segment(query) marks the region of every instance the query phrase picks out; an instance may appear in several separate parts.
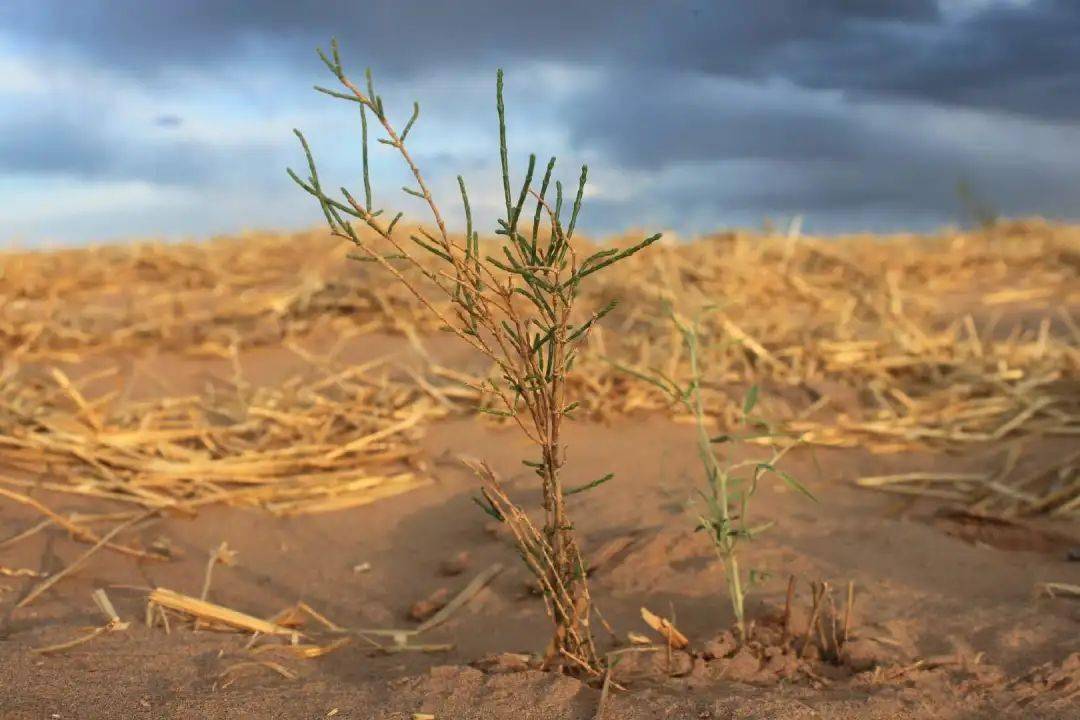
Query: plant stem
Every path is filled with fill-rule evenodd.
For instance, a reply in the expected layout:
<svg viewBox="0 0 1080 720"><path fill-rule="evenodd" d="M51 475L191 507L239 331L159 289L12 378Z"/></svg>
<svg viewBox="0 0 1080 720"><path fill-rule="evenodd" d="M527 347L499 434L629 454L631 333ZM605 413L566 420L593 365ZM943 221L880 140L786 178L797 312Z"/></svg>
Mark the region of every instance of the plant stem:
<svg viewBox="0 0 1080 720"><path fill-rule="evenodd" d="M740 573L737 555L732 551L726 555L725 561L727 565L729 591L735 616L740 642L745 643L747 639L744 612L744 594L741 583Z"/></svg>
<svg viewBox="0 0 1080 720"><path fill-rule="evenodd" d="M725 568L729 594L741 643L745 641L744 596L734 538L730 533L730 516L728 490L728 474L721 467L712 446L705 424L705 415L700 384L701 376L698 361L698 335L692 327L684 326L682 330L687 345L691 368L691 390L689 404L695 417L700 455L706 467L711 491L716 499L721 516L721 536L714 539L717 554Z"/></svg>
<svg viewBox="0 0 1080 720"><path fill-rule="evenodd" d="M407 289L442 326L493 362L498 377L480 384L477 389L493 392L506 409L496 413L511 418L539 452L539 462L526 462L535 467L542 487L544 522L539 530L524 511L504 493L488 467L477 469L484 482L485 509L510 526L523 558L542 588L555 628L546 663L573 673L600 676L601 663L589 629L591 605L583 560L567 510L561 472L566 459L561 434L562 416L578 403L567 404L567 375L571 368L574 350L586 337L590 327L614 307L614 303L591 315L585 323L571 324L579 286L586 277L636 253L660 239L657 234L623 250L602 250L579 265L571 240L583 197L588 168L583 167L568 229L564 232L561 220L562 188L557 180L555 209L544 200L555 162L552 158L538 194L531 186L536 159L532 155L516 205L511 195L502 73L498 74L496 86L500 160L506 215L497 234L505 236L500 255L481 257L464 178L457 177L467 222L464 244L449 237L440 208L405 143L419 114L419 104L400 133L390 121L369 74L366 91L348 79L342 67L336 42L331 42L331 54L318 54L347 92L316 88L320 92L361 105L363 155L364 203L341 187L345 202L326 196L309 145L300 130L295 131L307 160L309 175L306 180L290 169L288 174L303 190L316 198L333 234L354 243L363 253L357 259L374 262ZM428 254L421 254L393 233L401 213L387 224L377 219L383 211L372 208L367 147L367 113L371 111L387 137L378 139L396 150L416 185L402 190L425 201L437 230L433 233L421 227L409 239ZM531 193L537 200L531 241L516 232L523 205ZM551 239L546 249L537 247L538 220L545 210L551 222ZM356 232L352 219L364 222L379 238L371 241ZM430 300L428 294L436 290L449 301L452 312ZM588 490L609 479L611 475L572 491ZM390 254L373 245L381 240L391 247ZM426 284L407 273L417 272ZM400 270L391 261L405 261Z"/></svg>

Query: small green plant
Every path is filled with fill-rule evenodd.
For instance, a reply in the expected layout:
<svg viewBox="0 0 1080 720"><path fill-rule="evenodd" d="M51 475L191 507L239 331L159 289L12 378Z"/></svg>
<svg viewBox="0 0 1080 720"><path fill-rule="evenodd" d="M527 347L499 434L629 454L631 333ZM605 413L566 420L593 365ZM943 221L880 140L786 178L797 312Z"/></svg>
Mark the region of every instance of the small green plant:
<svg viewBox="0 0 1080 720"><path fill-rule="evenodd" d="M444 327L493 363L496 373L478 389L495 397L499 406L485 411L510 418L537 449L537 457L523 461L541 480L544 521L537 529L523 510L511 500L485 465L477 468L483 481L481 508L510 527L524 561L537 578L556 629L545 656L546 664L573 673L599 674L600 661L589 627L591 604L582 556L566 505L567 496L594 488L612 478L610 474L575 488L564 487L562 471L566 462L562 425L578 404L567 397L567 381L578 347L593 326L614 308L614 302L583 317L576 307L580 289L589 278L657 241L659 234L622 249L604 249L579 259L573 240L587 178L587 166L581 168L576 194L568 210L560 181L552 185L555 157L549 161L538 189L534 185L536 155L530 156L521 190L512 194L508 158L502 72L498 72L496 92L501 176L505 213L495 233L505 239L494 253L484 254L473 221L465 180L457 176L466 227L463 239L452 236L421 172L405 144L420 114L417 103L401 131L390 120L381 98L375 93L370 72L363 90L345 75L335 41L329 55L318 53L344 91L315 87L320 92L360 106L364 195L362 201L342 187L340 198L331 197L323 188L306 138L296 130L308 163L306 179L289 169L292 179L317 200L332 234L354 243L360 252L349 257L377 264L411 292ZM370 113L386 135L377 140L395 150L410 171L416 185L402 190L424 201L435 228L422 227L402 238L401 212L387 223L373 205L368 160L368 117ZM535 204L530 223L523 213L529 199ZM375 236L357 231L354 221L364 224ZM429 299L434 292L445 304Z"/></svg>
<svg viewBox="0 0 1080 720"><path fill-rule="evenodd" d="M773 449L770 459L725 462L716 449L722 445L781 437L766 421L754 415L760 393L756 385L750 387L742 403L743 433L711 436L707 427L708 419L702 396L702 372L700 366L700 340L696 322L688 321L672 311L671 316L688 354L690 365L690 378L683 386L659 371L635 369L618 363L612 363L618 368L659 388L694 415L698 450L706 478L706 488L698 493L704 506L697 514L700 530L707 532L725 571L727 587L740 641L746 642L745 599L760 575L752 570L744 575L740 567L739 549L743 540L750 540L773 525L771 521L752 525L749 516L750 504L760 481L770 473L779 477L789 486L813 500L813 495L791 475L777 467L777 463L798 441Z"/></svg>

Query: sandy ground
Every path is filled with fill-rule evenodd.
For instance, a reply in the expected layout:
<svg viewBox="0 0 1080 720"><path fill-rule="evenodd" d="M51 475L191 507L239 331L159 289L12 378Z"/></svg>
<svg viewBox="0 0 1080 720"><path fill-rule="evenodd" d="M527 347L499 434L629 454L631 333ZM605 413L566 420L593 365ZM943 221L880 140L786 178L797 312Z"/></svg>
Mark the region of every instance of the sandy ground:
<svg viewBox="0 0 1080 720"><path fill-rule="evenodd" d="M325 515L277 518L258 510L212 508L191 519L165 517L143 527L135 535L145 547L164 536L179 557L159 564L103 553L24 610L12 608L36 580L0 576L0 718L410 718L419 711L443 718L594 718L600 690L569 678L518 667L506 654L541 651L548 629L541 600L528 592L527 573L508 543L470 501L477 485L458 457L485 457L525 504L538 492L519 462L525 446L513 432L473 420L450 420L430 428L423 442L435 485L364 507ZM754 592L749 615L763 623L783 606L789 573L800 578L797 606L809 606L808 580L828 580L837 588L856 583L853 637L880 667L859 672L820 664L814 674L781 679L752 663L706 662L701 650L732 623L721 568L685 506L700 483L690 428L659 417L637 417L606 426L577 423L569 433L570 483L615 471L616 479L600 490L575 497L571 510L589 550L623 537L633 541L594 572L593 588L597 603L624 646L628 632L649 633L638 612L642 606L674 618L698 656L639 653L616 666L616 680L628 689L610 693L605 718L1066 718L1080 715L1080 602L1036 594L1041 581L1080 583L1080 563L1068 561L1069 548L1078 543L1074 526L1046 523L1001 527L944 516L936 505L855 489L850 482L859 475L931 469L986 469L993 448L973 447L963 455L874 455L860 450L799 450L785 467L805 481L821 501L816 505L771 480L755 500L753 515L778 524L745 550L744 563L770 574ZM216 569L210 599L264 618L301 600L345 627L409 627L408 608L444 586L452 594L496 561L507 568L462 610L423 637L427 643L453 643L450 652L383 654L358 641L318 659L280 661L298 677L289 680L262 666L223 680L226 668L249 659L246 636L172 626L171 632L142 625L147 588L159 586L198 595L209 553L223 541L238 552L236 566ZM53 573L85 550L55 529L5 548L7 564ZM29 650L67 640L102 622L89 596L104 587L131 628L51 656ZM180 386L213 365L163 357L157 361ZM263 349L246 358L251 375L272 383L282 357ZM4 506L0 510L0 541L37 522L36 516ZM101 505L41 492L60 511L101 511ZM1024 463L1059 457L1070 443L1045 441ZM463 574L448 578L439 567L463 551L470 562ZM602 628L596 630L605 650L617 644Z"/></svg>

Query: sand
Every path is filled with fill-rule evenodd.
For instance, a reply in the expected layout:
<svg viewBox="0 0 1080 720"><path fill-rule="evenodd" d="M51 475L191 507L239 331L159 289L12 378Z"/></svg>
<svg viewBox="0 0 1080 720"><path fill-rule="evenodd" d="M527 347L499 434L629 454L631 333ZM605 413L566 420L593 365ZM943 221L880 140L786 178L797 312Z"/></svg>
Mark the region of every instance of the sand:
<svg viewBox="0 0 1080 720"><path fill-rule="evenodd" d="M167 512L122 537L136 548L169 547L171 558L165 563L101 551L25 608L14 607L41 578L0 574L0 718L413 718L417 712L443 719L595 718L602 695L598 686L532 668L528 656L542 651L549 630L543 607L510 543L472 503L478 484L461 459L484 458L526 505L539 493L520 460L526 448L512 429L456 412L434 414L409 439L416 449L407 463L433 482L369 505L319 514L277 515L260 507L209 505L190 516ZM783 608L790 576L797 577L796 603L805 621L812 581L829 581L841 602L848 582L856 589L848 663L809 662L806 672L775 673L761 657L709 657L733 622L721 567L687 505L701 484L690 426L649 408L570 426L568 482L574 485L614 471L614 481L569 503L587 553L606 559L593 573L592 593L615 635L595 629L603 650L629 647L629 633L660 640L641 619L641 607L672 619L690 641L688 652L630 652L613 669L616 684L604 701L603 718L1073 718L1080 713L1080 600L1039 592L1042 583L1080 583L1080 563L1068 558L1080 540L1074 520L1041 515L994 521L956 512L961 506L935 498L892 495L856 487L858 478L908 472L987 473L1000 466L1001 443L983 442L891 452L869 447L801 447L783 465L815 493L817 505L772 479L761 488L751 512L777 525L744 548L743 563L763 573L749 600L748 617L766 627ZM169 629L144 624L147 593L158 586L198 597L210 555L225 541L235 561L215 566L207 600L264 619L302 601L344 628L416 628L409 609L443 590L451 598L477 574L499 562L505 569L448 620L419 638L425 644L453 646L436 652L381 653L359 638L316 659L297 658L281 647L252 654L249 635L193 626L174 614ZM74 377L111 363L142 400L200 391L208 375L223 376L235 369L228 360L199 358L155 338L156 350L109 348L91 360L65 365ZM0 566L46 574L61 570L89 547L51 527L0 548ZM251 386L277 386L304 364L273 335L235 354ZM1017 475L1047 467L1076 450L1075 436L1034 433L1026 438ZM405 363L416 363L416 347L404 337L381 333L351 339L342 356L351 363L389 354ZM70 640L106 621L90 596L103 587L127 629L104 633L76 648L44 655L33 650ZM125 508L88 497L36 488L32 495L58 512L92 513ZM0 542L36 525L41 517L28 507L0 503ZM425 343L444 365L467 368L471 358L432 336ZM292 336L324 348L335 327L298 329ZM822 428L839 422L840 407L815 418ZM335 637L310 622L304 626L325 643ZM765 450L745 447L739 457Z"/></svg>
<svg viewBox="0 0 1080 720"><path fill-rule="evenodd" d="M4 616L0 629L0 717L300 717L407 718L420 711L447 718L593 717L600 691L573 680L530 670L506 674L484 673L469 664L498 653L540 651L547 629L541 601L527 592L527 575L507 541L485 529L485 518L471 502L476 482L453 456L484 456L523 498L536 491L516 460L522 443L510 430L485 427L465 419L431 426L422 444L437 484L366 507L323 515L278 518L256 509L208 508L192 519L165 519L138 531L144 547L165 536L181 558L171 563L140 562L118 555L103 555L25 610L12 611L12 602L36 580L5 578ZM752 593L751 618L782 605L788 575L856 585L855 638L884 638L879 655L891 673L924 658L953 654L971 665L910 670L894 680L849 672L825 686L807 680L734 682L704 670L676 678L648 672L609 699L608 717L1001 717L1066 717L1076 711L1080 608L1075 599L1038 597L1034 587L1045 581L1080 582L1080 565L1066 561L1067 546L1041 540L1040 530L1067 535L1076 529L1062 523L1024 522L1024 530L966 538L961 525L937 514L934 502L900 500L851 487L852 478L919 467L955 471L979 465L982 456L875 456L861 450L797 450L786 467L805 480L822 502L814 506L777 483L765 486L753 512L779 524L746 549L746 562L775 574ZM649 633L637 614L642 605L670 616L698 649L732 623L720 567L684 507L698 483L688 428L659 417L575 426L569 441L575 477L616 472L604 493L585 494L571 508L589 549L624 536L635 541L594 576L596 600L623 642L628 632ZM452 652L383 656L358 643L314 660L288 662L299 677L290 681L265 668L244 675L222 690L221 672L243 659L246 637L206 631L147 629L141 623L147 586L199 593L208 554L224 540L237 554L235 566L215 569L211 600L264 617L302 599L342 626L409 627L408 607L440 587L459 590L471 573L499 561L509 568L426 641L454 644ZM13 546L4 554L5 564L50 572L70 561L78 550L54 528ZM78 635L80 628L101 623L89 595L104 586L130 629L46 658L28 651ZM1072 667L1061 686L1038 694L1022 677L1045 664ZM5 508L0 520L5 538L35 521L34 514ZM470 566L461 576L445 577L439 566L464 551ZM95 506L61 497L54 506L73 511ZM1048 457L1065 449L1061 441L1044 446Z"/></svg>

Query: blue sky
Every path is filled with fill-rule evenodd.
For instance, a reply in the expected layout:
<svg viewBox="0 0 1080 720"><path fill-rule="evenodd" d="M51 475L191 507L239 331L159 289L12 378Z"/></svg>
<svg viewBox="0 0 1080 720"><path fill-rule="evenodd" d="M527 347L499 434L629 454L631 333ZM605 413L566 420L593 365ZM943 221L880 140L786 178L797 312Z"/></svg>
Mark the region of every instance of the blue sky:
<svg viewBox="0 0 1080 720"><path fill-rule="evenodd" d="M466 176L486 224L493 226L499 200L494 97L495 68L506 68L512 164L521 172L529 152L559 156L563 181L571 183L587 161L592 181L581 224L595 234L639 228L672 229L684 235L802 215L812 231L927 229L965 221L955 187L962 180L1000 212L1076 219L1080 210L1080 1L1056 0L765 0L756 3L638 0L547 3L490 0L362 2L297 0L148 2L141 0L5 0L0 6L0 244L47 245L146 237L200 237L245 229L309 227L321 214L285 177L284 167L303 163L290 129L300 126L311 140L329 182L359 186L358 120L355 107L315 94L310 85L331 83L313 49L335 34L357 78L370 65L393 117L406 121L413 98L423 107L412 149L446 206L456 206L456 173ZM394 155L376 144L373 167L379 204L420 215L415 201L397 191L406 179Z"/></svg>

